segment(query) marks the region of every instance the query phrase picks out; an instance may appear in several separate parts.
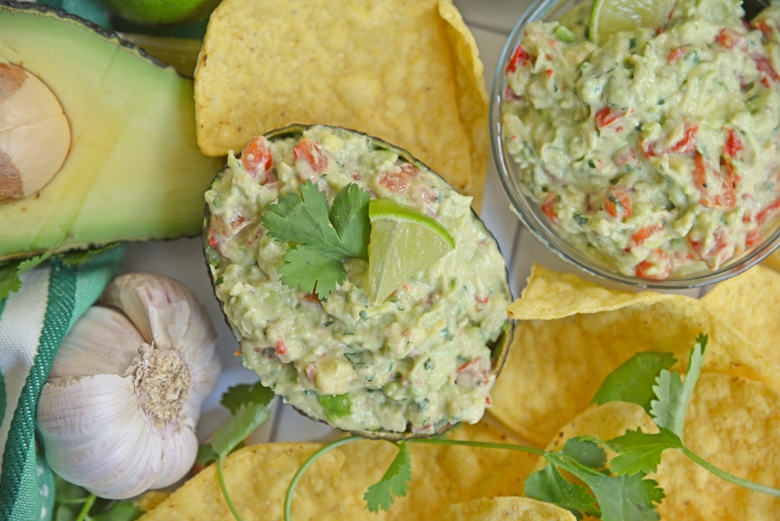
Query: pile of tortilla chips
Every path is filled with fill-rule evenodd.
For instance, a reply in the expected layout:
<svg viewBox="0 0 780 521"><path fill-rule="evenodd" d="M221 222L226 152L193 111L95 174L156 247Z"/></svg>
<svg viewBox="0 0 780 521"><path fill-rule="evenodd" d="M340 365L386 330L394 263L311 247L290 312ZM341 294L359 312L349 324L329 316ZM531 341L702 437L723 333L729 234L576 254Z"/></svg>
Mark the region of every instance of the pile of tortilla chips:
<svg viewBox="0 0 780 521"><path fill-rule="evenodd" d="M571 437L587 433L606 441L638 427L647 432L658 431L641 406L612 402L598 407L589 403L606 376L637 352L650 350L673 353L678 362L674 370L685 371L689 352L700 332L709 335L704 367L686 417L684 435L687 445L704 459L735 476L780 489L780 319L780 274L761 265L718 285L699 299L673 294L609 290L569 274L560 274L536 265L521 298L510 306L509 315L518 320L508 360L493 392L494 407L490 411L510 429L535 444L557 451ZM691 462L679 451L665 451L655 478L668 496L657 508L662 520L695 519L721 520L740 519L780 519L780 499L732 485Z"/></svg>
<svg viewBox="0 0 780 521"><path fill-rule="evenodd" d="M523 452L453 446L409 444L413 471L409 493L396 501L391 509L373 514L367 511L363 496L369 485L378 482L398 451L393 443L376 440L361 440L327 452L309 468L296 488L292 503L292 518L297 521L357 520L432 520L437 514L442 519L508 519L500 516L502 512L523 513L527 517L509 517L515 519L575 520L569 512L543 503L517 498L524 481L538 458ZM321 445L312 443L269 443L249 446L229 456L224 465L226 483L233 502L245 521L258 520L279 521L283 519L284 496L291 479L305 459ZM167 520L234 520L219 489L215 466L211 465L192 478L143 517L144 521ZM448 436L458 439L508 443L512 441L501 430L485 422L474 426L465 425L450 432ZM495 496L513 498L500 503L478 501ZM547 517L533 517L536 512ZM476 504L459 505L471 501Z"/></svg>
<svg viewBox="0 0 780 521"><path fill-rule="evenodd" d="M560 274L535 265L523 295L507 311L518 321L512 350L494 392L492 413L476 426L464 425L446 434L453 439L524 444L557 451L573 436L585 433L607 441L637 427L649 433L658 429L641 406L620 402L591 406L590 400L606 376L639 350L673 352L682 372L698 333L709 335L704 367L686 417L684 436L687 446L707 461L737 477L780 488L780 351L775 345L780 334L780 273L760 266L718 285L700 299L679 295L609 290L569 274ZM367 512L363 494L388 468L397 450L390 442L364 440L330 451L306 472L295 493L292 509L295 520L497 520L502 519L574 521L574 516L567 510L522 497L524 479L544 465L544 459L521 451L409 443L412 465L412 482L407 496L397 499L389 511ZM679 451L666 450L654 478L667 495L658 508L661 520L702 519L780 519L780 499L733 485L698 466ZM288 483L305 458L322 445L311 443L273 443L250 446L229 457L225 464L226 484L243 519L283 520L283 500ZM213 464L190 480L143 517L145 521L161 519L233 519L218 486Z"/></svg>
<svg viewBox="0 0 780 521"><path fill-rule="evenodd" d="M207 155L225 155L229 150L240 151L256 135L292 124L325 124L350 128L383 139L410 152L461 191L473 197L478 208L489 160L488 99L476 43L451 0L377 0L369 2L362 0L294 0L282 2L275 0L224 0L211 16L195 73L196 124L199 147Z"/></svg>

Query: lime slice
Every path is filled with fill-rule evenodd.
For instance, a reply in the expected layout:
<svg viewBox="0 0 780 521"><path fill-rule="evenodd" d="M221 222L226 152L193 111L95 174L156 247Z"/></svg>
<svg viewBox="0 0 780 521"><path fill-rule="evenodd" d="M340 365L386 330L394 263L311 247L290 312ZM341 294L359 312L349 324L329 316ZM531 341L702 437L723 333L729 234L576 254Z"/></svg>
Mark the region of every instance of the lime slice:
<svg viewBox="0 0 780 521"><path fill-rule="evenodd" d="M413 275L431 265L456 247L452 236L442 225L432 218L413 209L398 204L388 200L377 199L369 201L369 216L371 223L371 229L368 249L369 269L369 294L375 303L382 302L396 289Z"/></svg>
<svg viewBox="0 0 780 521"><path fill-rule="evenodd" d="M661 26L674 5L675 0L594 0L590 20L589 36L590 40L601 45L605 43L609 36L615 32L635 29L639 27L645 27L656 28Z"/></svg>

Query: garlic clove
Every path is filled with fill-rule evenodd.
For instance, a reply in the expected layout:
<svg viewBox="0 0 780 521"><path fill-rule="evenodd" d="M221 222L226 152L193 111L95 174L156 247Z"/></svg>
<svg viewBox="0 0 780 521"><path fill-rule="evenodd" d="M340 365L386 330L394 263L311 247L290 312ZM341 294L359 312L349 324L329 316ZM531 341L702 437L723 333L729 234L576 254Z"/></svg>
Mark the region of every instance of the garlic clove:
<svg viewBox="0 0 780 521"><path fill-rule="evenodd" d="M138 273L130 273L116 279L107 289L101 300L102 304L117 307L125 313L148 343L153 342L161 348L177 348L189 345L200 345L204 339L199 337L205 333L198 328L192 328L191 325L203 319L203 313L200 305L183 285L172 279L154 274Z"/></svg>
<svg viewBox="0 0 780 521"><path fill-rule="evenodd" d="M137 476L129 475L126 469L144 454L136 451L137 442L127 443L127 440L143 440L149 436L133 392L132 378L115 375L97 375L78 379L61 379L54 385L48 382L42 389L37 415L37 420L48 464L65 480L81 485L97 495L116 499L120 496L131 497L147 483L148 472ZM122 484L123 491L120 495L115 490L118 483Z"/></svg>
<svg viewBox="0 0 780 521"><path fill-rule="evenodd" d="M162 457L162 467L148 488L155 489L167 487L177 482L191 469L198 452L199 443L193 427L185 429L175 430L171 428L164 432L158 437L151 438Z"/></svg>
<svg viewBox="0 0 780 521"><path fill-rule="evenodd" d="M105 498L124 499L135 496L149 489L167 486L182 478L194 463L198 446L195 430L202 401L214 388L220 371L220 361L215 351L216 331L199 303L185 286L166 277L150 274L128 274L116 278L107 288L98 305L92 307L69 332L55 360L56 368L42 390L38 405L37 424L47 460L54 471L67 480ZM95 375L85 375L84 365L95 371ZM102 364L92 359L115 359Z"/></svg>
<svg viewBox="0 0 780 521"><path fill-rule="evenodd" d="M51 369L49 378L88 376L98 374L110 374L123 375L138 353L139 347L144 344L144 340L129 320L119 311L105 307L93 306L86 311L79 321L75 323L63 341Z"/></svg>

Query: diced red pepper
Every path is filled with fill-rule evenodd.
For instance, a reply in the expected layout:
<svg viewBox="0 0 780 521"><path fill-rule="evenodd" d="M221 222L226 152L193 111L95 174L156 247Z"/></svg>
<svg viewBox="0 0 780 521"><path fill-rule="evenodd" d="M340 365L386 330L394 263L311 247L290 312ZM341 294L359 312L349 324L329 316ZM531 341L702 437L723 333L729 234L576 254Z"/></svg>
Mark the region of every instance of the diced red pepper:
<svg viewBox="0 0 780 521"><path fill-rule="evenodd" d="M329 163L329 159L327 154L312 138L304 137L295 147L293 150L294 157L296 162L302 161L306 163L315 174L320 174L326 171Z"/></svg>
<svg viewBox="0 0 780 521"><path fill-rule="evenodd" d="M775 38L775 32L779 30L777 24L772 24L765 20L761 20L753 23L754 27L759 30L762 34L767 40L771 40Z"/></svg>
<svg viewBox="0 0 780 521"><path fill-rule="evenodd" d="M724 48L746 50L748 47L748 42L746 36L742 35L731 29L722 28L716 36L715 41L716 43Z"/></svg>
<svg viewBox="0 0 780 521"><path fill-rule="evenodd" d="M775 83L780 82L780 77L774 68L769 57L767 56L752 56L758 70L762 73L761 83L766 87L770 87L771 83Z"/></svg>
<svg viewBox="0 0 780 521"><path fill-rule="evenodd" d="M735 129L729 127L726 140L723 146L723 153L729 157L735 157L738 153L744 149L744 143L736 134Z"/></svg>
<svg viewBox="0 0 780 521"><path fill-rule="evenodd" d="M698 129L698 125L692 124L685 124L683 137L671 146L671 151L676 153L689 154L694 152L696 148L696 144Z"/></svg>
<svg viewBox="0 0 780 521"><path fill-rule="evenodd" d="M612 124L625 115L626 111L614 110L608 106L604 107L595 113L594 119L598 128L601 129L606 127Z"/></svg>
<svg viewBox="0 0 780 521"><path fill-rule="evenodd" d="M780 199L778 199L760 211L756 216L756 222L760 225L764 224L769 216L776 212L780 209Z"/></svg>
<svg viewBox="0 0 780 521"><path fill-rule="evenodd" d="M407 163L403 163L398 172L382 172L379 177L379 184L388 190L397 193L404 193L408 187L412 178L416 176L419 170L414 165Z"/></svg>
<svg viewBox="0 0 780 521"><path fill-rule="evenodd" d="M703 206L716 208L733 209L736 205L737 200L736 193L736 187L738 179L731 168L727 165L724 172L714 172L709 180L707 166L703 157L700 153L696 152L694 156L693 181L694 185L701 194L701 199L700 201Z"/></svg>
<svg viewBox="0 0 780 521"><path fill-rule="evenodd" d="M558 201L557 196L553 193L549 193L541 206L542 211L553 223L557 224L560 222L555 207Z"/></svg>
<svg viewBox="0 0 780 521"><path fill-rule="evenodd" d="M265 136L256 136L250 142L242 151L241 156L241 161L244 168L253 178L257 179L260 184L266 184L276 180L276 177L272 170L273 160L270 144Z"/></svg>
<svg viewBox="0 0 780 521"><path fill-rule="evenodd" d="M679 47L674 49L673 49L668 53L667 60L670 63L675 63L686 55L687 51L687 47Z"/></svg>
<svg viewBox="0 0 780 521"><path fill-rule="evenodd" d="M671 258L665 251L658 249L649 257L638 264L635 268L635 275L640 278L655 280L660 280L668 278L671 274L673 269L673 264Z"/></svg>
<svg viewBox="0 0 780 521"><path fill-rule="evenodd" d="M527 66L532 62L532 58L530 54L526 51L522 45L518 45L508 63L506 69L506 73L512 73L516 71L520 66Z"/></svg>
<svg viewBox="0 0 780 521"><path fill-rule="evenodd" d="M608 214L613 217L618 219L629 218L632 214L632 205L631 198L627 190L620 188L613 188L608 190L604 203L604 207Z"/></svg>
<svg viewBox="0 0 780 521"><path fill-rule="evenodd" d="M726 234L722 228L717 228L713 233L714 244L707 250L703 250L703 241L698 240L694 240L689 237L688 242L696 257L700 259L709 265L719 265L728 249L728 243L726 239Z"/></svg>
<svg viewBox="0 0 780 521"><path fill-rule="evenodd" d="M282 356L286 354L287 352L287 348L283 340L278 340L275 345L275 350L278 355Z"/></svg>
<svg viewBox="0 0 780 521"><path fill-rule="evenodd" d="M662 231L665 227L664 223L659 222L644 226L632 234L632 243L637 246L641 246L648 239L657 232Z"/></svg>
<svg viewBox="0 0 780 521"><path fill-rule="evenodd" d="M747 232L745 239L745 246L749 247L759 243L762 239L762 233L757 229L752 229Z"/></svg>

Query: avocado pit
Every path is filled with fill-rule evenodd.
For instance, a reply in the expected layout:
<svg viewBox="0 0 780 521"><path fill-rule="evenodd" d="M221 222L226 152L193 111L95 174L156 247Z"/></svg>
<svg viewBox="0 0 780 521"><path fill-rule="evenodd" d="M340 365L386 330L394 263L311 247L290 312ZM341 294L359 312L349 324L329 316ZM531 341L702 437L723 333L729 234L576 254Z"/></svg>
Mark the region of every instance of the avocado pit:
<svg viewBox="0 0 780 521"><path fill-rule="evenodd" d="M41 80L19 65L0 63L0 203L26 198L40 190L55 176L62 166L70 150L71 136L69 122L57 97Z"/></svg>

